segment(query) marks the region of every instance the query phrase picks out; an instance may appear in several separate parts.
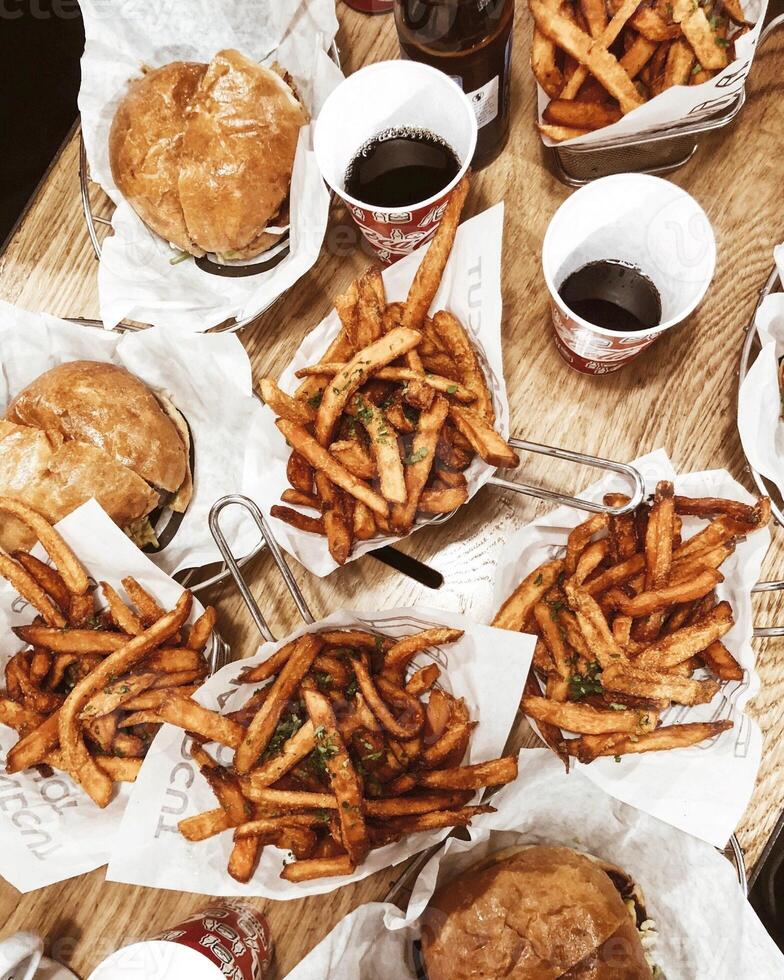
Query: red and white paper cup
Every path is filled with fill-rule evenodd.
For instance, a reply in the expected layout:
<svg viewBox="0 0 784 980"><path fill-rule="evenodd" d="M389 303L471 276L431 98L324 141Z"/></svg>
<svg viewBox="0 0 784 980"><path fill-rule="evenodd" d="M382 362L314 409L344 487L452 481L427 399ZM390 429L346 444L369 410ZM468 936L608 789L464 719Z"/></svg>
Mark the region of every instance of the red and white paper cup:
<svg viewBox="0 0 784 980"><path fill-rule="evenodd" d="M467 172L476 147L477 121L471 103L460 87L447 75L429 66L412 61L400 60L375 63L361 69L342 82L325 101L316 123L314 138L315 155L323 177L332 190L344 201L368 241L383 262L390 263L420 247L432 237L443 215L450 192ZM345 189L346 170L357 152L367 141L387 130L410 126L429 131L440 137L453 149L461 163L460 171L446 187L431 198L408 206L384 209L353 198Z"/></svg>
<svg viewBox="0 0 784 980"><path fill-rule="evenodd" d="M96 968L89 980L193 980L261 980L267 975L272 959L272 943L266 919L249 904L232 900L221 902L191 916L174 928L162 933L154 939L135 943L118 950Z"/></svg>
<svg viewBox="0 0 784 980"><path fill-rule="evenodd" d="M630 362L660 336L683 322L701 302L714 275L716 256L715 238L709 220L697 201L679 187L663 179L643 174L618 174L599 179L580 188L563 203L553 217L545 235L542 257L544 276L550 294L555 343L560 354L572 368L583 374L600 375L614 372ZM626 332L611 330L591 323L571 311L559 295L560 288L569 275L591 262L614 260L636 267L652 281L660 294L662 311L660 324L650 329Z"/></svg>

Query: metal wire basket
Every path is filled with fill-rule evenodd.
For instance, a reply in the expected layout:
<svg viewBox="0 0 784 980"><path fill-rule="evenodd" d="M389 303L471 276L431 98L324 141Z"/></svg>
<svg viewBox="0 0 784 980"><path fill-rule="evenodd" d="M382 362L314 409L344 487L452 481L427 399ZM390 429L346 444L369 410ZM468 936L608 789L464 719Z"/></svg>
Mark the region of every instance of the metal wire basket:
<svg viewBox="0 0 784 980"><path fill-rule="evenodd" d="M746 329L746 336L741 351L738 375L738 400L740 396L740 390L752 362L760 352L760 345L755 326L756 316L760 306L766 297L782 290L782 285L777 269L774 267L760 292L758 300ZM771 511L775 520L779 525L784 526L784 499L776 485L752 466L744 451L747 468L760 494L769 496L771 501Z"/></svg>
<svg viewBox="0 0 784 980"><path fill-rule="evenodd" d="M89 238L96 258L100 260L103 242L111 226L111 215L115 207L106 194L91 181L84 139L80 128L79 167L79 180L82 209ZM258 275L275 267L289 255L289 234L287 230L282 237L264 253L246 265L221 265L205 257L196 260L197 265L204 271L213 275L231 278ZM240 320L227 321L209 328L205 333L236 332L247 326L272 307L286 293L282 293L254 313ZM338 46L334 41L328 53L336 65L340 67L340 56ZM124 322L120 326L130 330L144 329L143 325ZM101 199L99 204L94 198L99 195Z"/></svg>

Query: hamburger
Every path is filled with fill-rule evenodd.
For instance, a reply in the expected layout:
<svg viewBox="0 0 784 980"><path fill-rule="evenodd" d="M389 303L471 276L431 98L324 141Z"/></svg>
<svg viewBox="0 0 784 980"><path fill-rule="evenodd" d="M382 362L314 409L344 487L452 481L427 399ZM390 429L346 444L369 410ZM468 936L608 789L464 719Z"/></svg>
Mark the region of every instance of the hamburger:
<svg viewBox="0 0 784 980"><path fill-rule="evenodd" d="M565 847L551 846L511 847L491 855L436 891L425 915L420 944L427 980L508 980L649 980L653 975L643 947L640 926L649 927L641 893L625 871Z"/></svg>
<svg viewBox="0 0 784 980"><path fill-rule="evenodd" d="M184 513L192 494L188 427L181 415L164 394L156 394L132 373L114 364L81 360L62 364L44 373L14 397L0 422L0 494L24 501L54 524L93 496L114 521L140 546L157 543L149 515L164 505ZM7 551L30 548L36 541L29 530L15 519L5 519L0 526L0 546Z"/></svg>
<svg viewBox="0 0 784 980"><path fill-rule="evenodd" d="M113 119L109 139L109 160L115 184L146 225L174 246L197 257L211 252L224 259L249 259L268 249L281 234L267 229L288 224L287 204L299 130L309 119L288 78L281 70L264 68L234 49L219 51L209 64L177 61L152 70L132 82Z"/></svg>

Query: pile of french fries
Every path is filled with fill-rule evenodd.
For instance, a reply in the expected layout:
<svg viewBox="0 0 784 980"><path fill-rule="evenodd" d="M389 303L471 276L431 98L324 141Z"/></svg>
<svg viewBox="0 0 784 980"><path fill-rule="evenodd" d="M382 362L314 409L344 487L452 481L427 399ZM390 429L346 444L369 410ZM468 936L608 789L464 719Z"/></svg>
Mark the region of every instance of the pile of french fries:
<svg viewBox="0 0 784 980"><path fill-rule="evenodd" d="M134 607L128 605L108 582L100 583L105 606L92 591L86 571L65 541L41 515L15 500L0 497L0 512L23 522L35 534L53 562L54 567L23 551L10 555L0 552L0 573L39 614L31 624L13 630L25 646L6 663L4 692L0 692L0 722L18 731L20 738L7 755L6 768L10 774L35 767L46 775L55 769L68 773L101 808L111 801L115 781L133 782L161 722L157 714L167 699L191 695L209 671L203 652L212 634L216 613L209 607L184 636L183 630L191 612L192 594L184 591L174 610L167 612L132 578L123 579L123 586Z"/></svg>
<svg viewBox="0 0 784 980"><path fill-rule="evenodd" d="M712 702L722 682L743 680L743 669L720 639L734 626L733 611L728 601L717 602L715 588L723 579L719 567L733 553L737 541L769 524L770 501L762 497L754 507L733 500L676 496L671 482L659 482L652 503L643 503L634 514L612 517L595 515L569 533L564 557L547 561L528 575L501 607L492 625L539 636L521 708L537 723L543 738L568 767L570 755L587 764L598 757L666 750L694 745L733 727L729 720L662 725L659 717L673 705L693 706ZM681 540L682 516L710 519L705 527L686 540ZM629 498L611 493L603 498L609 506L622 506ZM566 739L564 731L578 736Z"/></svg>
<svg viewBox="0 0 784 980"><path fill-rule="evenodd" d="M674 85L695 85L709 80L735 59L735 41L750 29L738 0L551 0L528 0L535 23L531 60L534 76L550 98L539 130L554 141L570 139L613 123L638 106Z"/></svg>
<svg viewBox="0 0 784 980"><path fill-rule="evenodd" d="M287 643L260 665L244 669L238 683L265 685L251 694L242 709L223 716L186 698L169 701L159 717L188 731L195 739L191 754L217 798L217 808L182 820L178 827L185 838L195 843L232 829L234 840L227 871L239 882L250 881L265 844L289 850L296 860L284 866L281 878L293 882L351 874L370 851L417 832L469 824L472 817L493 808L467 804L478 788L508 783L517 777L517 760L512 757L462 766L474 725L464 702L436 687L441 670L434 662L415 669L411 661L422 651L458 640L463 631L437 627L397 640L360 630L331 630L307 634ZM207 741L235 749L232 766L221 765L203 746Z"/></svg>
<svg viewBox="0 0 784 980"><path fill-rule="evenodd" d="M340 332L318 363L296 372L304 380L293 396L283 392L272 378L264 378L260 386L263 399L279 417L276 423L292 449L286 473L291 486L282 496L283 506L272 507L271 515L304 531L325 535L331 555L339 565L348 561L355 541L409 533L418 515L448 514L469 498L464 471L476 454L493 466L516 467L519 457L496 431L492 396L472 341L459 321L446 310L428 316L450 253L469 184L465 178L453 191L440 226L421 263L405 303L387 303L380 270L372 268L335 301L342 325Z"/></svg>

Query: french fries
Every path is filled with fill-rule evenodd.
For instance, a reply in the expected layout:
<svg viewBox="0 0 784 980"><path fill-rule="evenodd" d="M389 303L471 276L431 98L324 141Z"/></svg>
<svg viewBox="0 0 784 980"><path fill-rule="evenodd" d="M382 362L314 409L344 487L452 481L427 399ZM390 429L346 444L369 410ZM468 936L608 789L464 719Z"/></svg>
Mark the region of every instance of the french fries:
<svg viewBox="0 0 784 980"><path fill-rule="evenodd" d="M193 602L190 592L184 592L175 609L166 613L136 581L127 578L124 584L130 603L105 582L98 593L90 593L86 572L57 532L39 515L17 502L7 508L0 501L0 510L6 509L33 529L56 565L55 569L25 553L17 553L0 571L40 613L38 620L15 631L23 647L6 665L6 691L0 694L0 722L16 729L20 737L7 756L6 769L10 774L43 764L64 771L77 781L98 806L105 807L112 799L114 782L134 781L156 729L164 720L168 699L187 699L209 670L203 652L214 626L214 610L207 610L189 633L195 648L175 646L172 641L185 625ZM35 599L31 596L20 570L41 590ZM153 717L138 718L139 710L151 711ZM101 593L108 604L102 611L99 605Z"/></svg>
<svg viewBox="0 0 784 980"><path fill-rule="evenodd" d="M694 0L677 0L673 3L641 4L635 0L528 0L534 23L531 57L532 73L549 98L539 125L540 133L558 143L611 125L632 110L673 85L695 85L707 80L735 59L735 41L748 29L737 1L728 6L725 0L708 0L698 6Z"/></svg>
<svg viewBox="0 0 784 980"><path fill-rule="evenodd" d="M304 381L293 395L282 391L271 377L263 379L259 388L292 452L287 467L288 488L270 515L304 532L325 536L332 559L342 566L351 556L355 543L390 535L406 536L418 521L454 510L468 500L468 482L462 474L476 455L494 467L516 467L519 457L495 429L493 397L481 359L468 330L447 310L429 313L451 251L469 184L465 178L453 191L442 220L403 303L387 303L380 271L371 268L334 301L343 328L320 360L295 372Z"/></svg>
<svg viewBox="0 0 784 980"><path fill-rule="evenodd" d="M745 671L722 641L735 622L730 602L717 600L714 589L723 579L718 566L733 553L736 540L768 525L771 502L763 497L753 506L730 500L676 496L669 481L661 481L650 503L641 503L636 513L612 519L597 514L568 533L563 558L552 558L528 574L501 607L492 624L496 627L534 633L538 638L521 708L536 723L544 742L568 765L571 756L586 764L599 757L668 750L699 744L733 727L730 719L680 723L686 708L711 703L726 682L742 682ZM687 540L681 540L681 514L709 521ZM676 704L678 724L667 724L666 711ZM609 494L604 499L610 506L627 502L621 495ZM452 787L452 783L426 782L419 785Z"/></svg>
<svg viewBox="0 0 784 980"><path fill-rule="evenodd" d="M290 850L297 859L284 867L280 877L292 881L351 874L372 850L416 832L465 824L489 807L469 805L476 790L506 784L517 777L517 759L510 757L462 766L473 727L465 703L435 686L441 671L429 658L423 666L413 662L419 653L457 641L463 632L445 627L436 627L396 640L360 630L327 630L302 636L284 645L262 665L243 671L238 684L266 682L240 710L222 716L178 695L164 699L155 708L161 718L206 741L236 748L232 766L220 766L209 750L194 744L191 755L215 795L219 807L181 820L180 831L187 840L197 842L231 830L235 838L228 870L237 880L249 881L264 845ZM21 731L37 723L37 716L0 700L0 717L11 718Z"/></svg>

